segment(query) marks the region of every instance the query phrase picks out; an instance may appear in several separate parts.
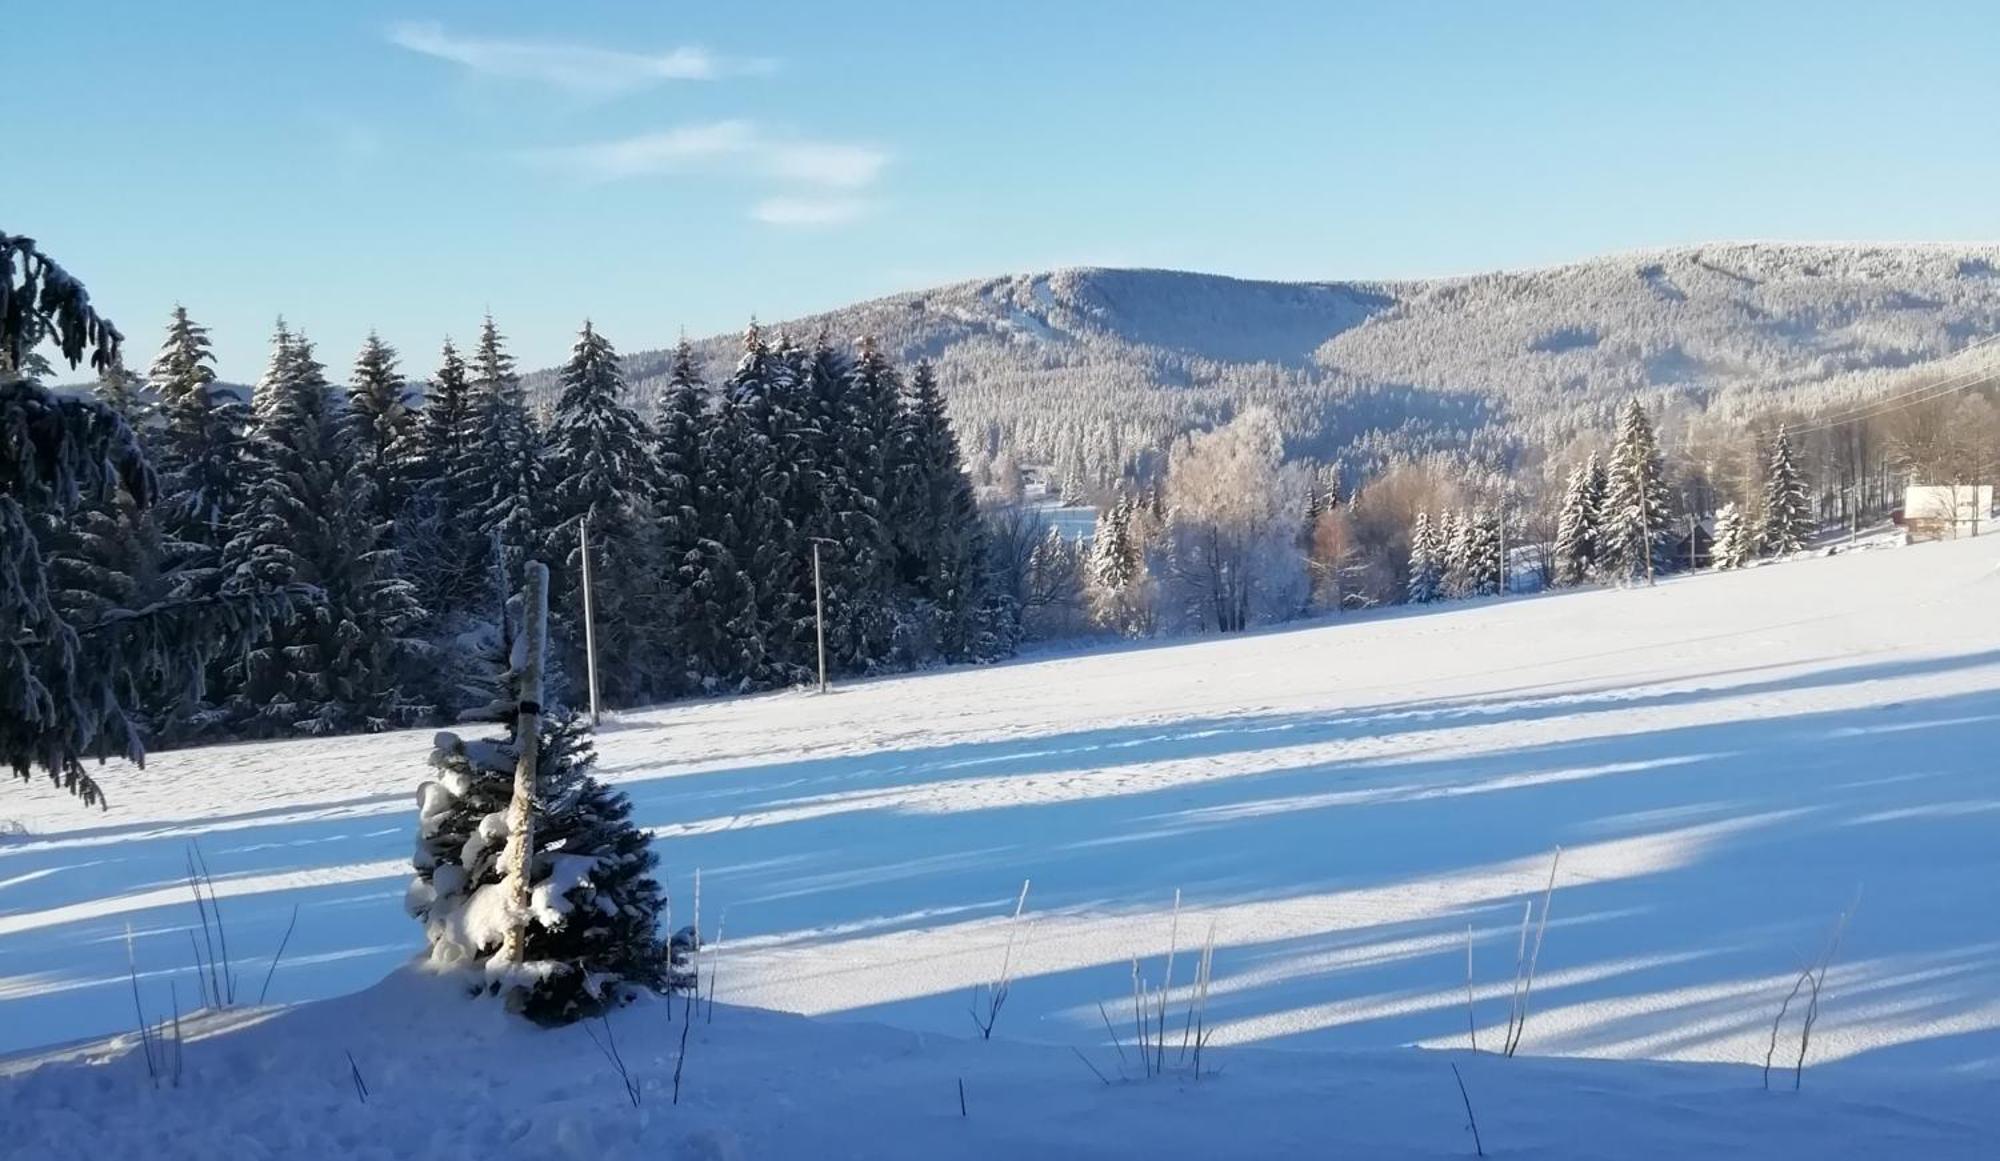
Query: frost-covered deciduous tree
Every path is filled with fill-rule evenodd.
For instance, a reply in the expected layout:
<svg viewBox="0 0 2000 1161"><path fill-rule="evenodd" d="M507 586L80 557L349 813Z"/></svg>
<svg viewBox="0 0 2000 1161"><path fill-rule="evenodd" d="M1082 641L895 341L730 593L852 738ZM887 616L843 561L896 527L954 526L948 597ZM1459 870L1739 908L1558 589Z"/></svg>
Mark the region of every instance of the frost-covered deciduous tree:
<svg viewBox="0 0 2000 1161"><path fill-rule="evenodd" d="M1288 615L1298 607L1305 582L1304 563L1297 542L1297 523L1305 501L1306 473L1285 460L1282 436L1272 413L1253 407L1225 426L1183 438L1171 454L1165 488L1168 519L1164 561L1181 608L1194 624L1224 632L1240 631L1258 620Z"/></svg>
<svg viewBox="0 0 2000 1161"><path fill-rule="evenodd" d="M1019 610L1023 637L1040 639L1073 635L1082 629L1086 602L1086 552L1079 542L1065 536L1036 509L1014 506L989 514L987 537L994 586Z"/></svg>

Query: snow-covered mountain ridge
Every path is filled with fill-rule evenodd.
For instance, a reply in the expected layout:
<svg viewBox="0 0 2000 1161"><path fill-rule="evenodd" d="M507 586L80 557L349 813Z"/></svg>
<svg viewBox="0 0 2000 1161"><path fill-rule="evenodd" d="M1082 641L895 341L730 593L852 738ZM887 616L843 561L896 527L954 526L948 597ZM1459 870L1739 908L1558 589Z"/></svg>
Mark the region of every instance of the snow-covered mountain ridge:
<svg viewBox="0 0 2000 1161"><path fill-rule="evenodd" d="M1301 454L1359 462L1391 450L1472 445L1497 452L1523 441L1553 442L1606 422L1613 406L1635 393L1666 409L1824 403L1861 398L1928 369L1942 369L1972 342L2000 331L2000 244L1822 244L1757 242L1632 251L1546 268L1405 281L1267 282L1177 271L1081 268L990 278L895 295L768 326L804 340L822 328L843 336L874 334L901 360L934 360L951 395L962 432L989 452L1007 444L1031 458L1123 459L1253 402L1274 406ZM664 369L666 353L632 342L628 365L643 394ZM730 366L736 339L725 334L699 344L714 374Z"/></svg>

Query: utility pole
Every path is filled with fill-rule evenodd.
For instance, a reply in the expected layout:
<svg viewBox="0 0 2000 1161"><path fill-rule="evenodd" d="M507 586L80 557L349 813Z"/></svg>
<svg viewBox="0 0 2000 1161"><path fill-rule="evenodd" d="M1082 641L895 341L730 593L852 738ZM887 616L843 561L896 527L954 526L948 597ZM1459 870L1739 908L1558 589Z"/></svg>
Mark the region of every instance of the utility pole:
<svg viewBox="0 0 2000 1161"><path fill-rule="evenodd" d="M1506 510L1504 500L1498 506L1499 571L1498 584L1499 595L1504 598L1510 592L1511 571L1509 567L1506 532Z"/></svg>
<svg viewBox="0 0 2000 1161"><path fill-rule="evenodd" d="M538 794L539 738L547 623L547 567L539 561L526 563L523 602L524 663L516 679L516 740L518 755L508 816L508 844L503 853L504 880L511 918L502 944L502 962L519 963L524 958L525 926L530 909L529 881L532 869L534 819Z"/></svg>
<svg viewBox="0 0 2000 1161"><path fill-rule="evenodd" d="M1652 538L1655 534L1649 523L1650 506L1647 485L1646 472L1642 469L1639 473L1639 511L1642 534L1642 550L1644 561L1644 572L1646 583L1650 588L1654 583L1654 574L1652 552Z"/></svg>
<svg viewBox="0 0 2000 1161"><path fill-rule="evenodd" d="M585 511L580 521L579 527L582 573L587 678L591 717L593 728L600 723L600 706L596 648L595 644L591 556L588 536L589 512Z"/></svg>
<svg viewBox="0 0 2000 1161"><path fill-rule="evenodd" d="M826 661L823 600L821 572L820 538L812 538L813 571L815 594L815 621L817 641L819 684L819 692L825 695L829 690Z"/></svg>

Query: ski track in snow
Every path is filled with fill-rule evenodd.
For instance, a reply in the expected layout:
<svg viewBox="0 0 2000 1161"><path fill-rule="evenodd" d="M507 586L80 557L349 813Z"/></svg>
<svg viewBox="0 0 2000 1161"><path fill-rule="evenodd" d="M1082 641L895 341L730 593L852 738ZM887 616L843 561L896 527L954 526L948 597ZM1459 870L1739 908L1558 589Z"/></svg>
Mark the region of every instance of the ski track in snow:
<svg viewBox="0 0 2000 1161"><path fill-rule="evenodd" d="M1479 1040L1497 1044L1507 1015L1523 899L1540 894L1555 845L1564 847L1524 1053L1762 1064L1776 1007L1841 910L1861 899L1828 983L1812 1059L1840 1068L2000 1076L2000 617L1999 539L1819 558L1659 585L1362 616L1251 636L1041 656L1012 664L847 684L826 698L791 692L618 714L600 733L600 771L631 794L669 873L677 926L687 922L696 867L705 930L727 921L714 961L722 1001L964 1036L970 992L996 975L1021 880L1033 878L1000 1035L1099 1050L1106 1040L1097 1005L1130 1004L1134 955L1153 984L1163 972L1175 889L1183 891L1174 986L1190 984L1202 932L1215 928L1214 1044L1298 1048L1460 1047L1466 1039L1465 940L1472 929ZM239 993L254 998L295 905L299 924L270 989L285 1004L365 989L414 954L421 932L400 908L430 732L184 750L103 773L114 809L92 812L42 786L10 788L0 806L30 833L0 840L0 1053L119 1032L132 1024L127 929L149 1009L194 1006L186 846L197 839L214 875Z"/></svg>

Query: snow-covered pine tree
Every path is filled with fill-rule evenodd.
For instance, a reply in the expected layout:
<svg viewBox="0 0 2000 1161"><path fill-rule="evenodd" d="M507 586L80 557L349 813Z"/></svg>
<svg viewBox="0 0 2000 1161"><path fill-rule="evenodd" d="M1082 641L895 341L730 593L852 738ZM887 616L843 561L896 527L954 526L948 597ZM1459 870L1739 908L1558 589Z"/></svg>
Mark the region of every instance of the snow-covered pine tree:
<svg viewBox="0 0 2000 1161"><path fill-rule="evenodd" d="M1130 496L1120 496L1102 513L1090 541L1086 583L1094 617L1098 624L1121 633L1136 633L1143 629L1146 595L1142 590L1145 564L1135 525L1136 505Z"/></svg>
<svg viewBox="0 0 2000 1161"><path fill-rule="evenodd" d="M65 622L78 630L77 668L86 672L101 670L115 660L101 655L100 631L130 613L165 601L176 594L169 544L155 516L156 505L140 505L128 492L114 491L81 497L78 503L62 511L46 510L32 523L45 559L48 594ZM125 720L112 731L146 738L155 737L162 700L178 695L177 674L142 670L130 678L122 701ZM93 399L139 434L142 408L135 378L114 362L92 386Z"/></svg>
<svg viewBox="0 0 2000 1161"><path fill-rule="evenodd" d="M86 757L119 754L142 761L143 740L135 719L143 701L183 675L191 685L215 654L237 648L270 617L282 613L283 597L164 602L112 610L116 615L80 625L72 621L51 589L48 560L36 530L60 526L84 504L151 504L156 482L133 431L112 411L92 402L56 397L31 376L43 362L33 348L48 337L71 368L85 360L100 371L117 363L122 335L92 307L83 285L43 254L31 239L0 233L0 430L10 434L0 441L0 627L0 733L0 762L24 781L39 773L88 804L104 802L101 789L82 764Z"/></svg>
<svg viewBox="0 0 2000 1161"><path fill-rule="evenodd" d="M726 679L744 689L803 681L811 671L812 611L809 594L810 582L810 549L794 519L795 475L784 454L795 438L793 370L783 352L771 349L755 322L746 330L737 366L723 386L709 463L715 487L716 542L720 547L712 596L729 645L719 670Z"/></svg>
<svg viewBox="0 0 2000 1161"><path fill-rule="evenodd" d="M850 550L858 600L868 605L847 624L847 664L856 669L878 666L888 661L893 652L898 600L897 558L894 521L899 464L897 440L903 424L903 387L901 377L873 338L865 335L856 345L843 397L843 419L836 432L842 466L861 512Z"/></svg>
<svg viewBox="0 0 2000 1161"><path fill-rule="evenodd" d="M96 381L92 386L92 395L99 404L109 409L136 432L143 434L144 423L150 418L151 405L144 397L144 381L120 362L114 362L101 370Z"/></svg>
<svg viewBox="0 0 2000 1161"><path fill-rule="evenodd" d="M1559 512L1555 554L1554 583L1564 586L1583 584L1591 578L1598 566L1602 496L1598 489L1602 471L1594 453L1588 463L1576 466L1569 474Z"/></svg>
<svg viewBox="0 0 2000 1161"><path fill-rule="evenodd" d="M752 423L752 433L771 451L762 475L772 499L749 574L759 585L760 609L770 632L765 643L768 657L778 665L772 675L774 682L796 682L806 679L816 667L811 550L821 508L813 495L824 477L819 452L823 442L809 415L808 351L781 331L761 392L738 414ZM823 555L835 555L836 545L822 545Z"/></svg>
<svg viewBox="0 0 2000 1161"><path fill-rule="evenodd" d="M758 479L748 435L733 389L735 374L719 389L702 440L700 454L701 474L698 488L702 551L697 572L689 587L693 620L702 627L701 639L706 643L706 655L698 659L705 684L712 688L752 689L765 671L764 636L755 587L745 565L753 548L751 499L746 495ZM746 331L739 372L745 359L770 357L754 322Z"/></svg>
<svg viewBox="0 0 2000 1161"><path fill-rule="evenodd" d="M544 454L542 433L529 412L525 392L495 322L489 314L482 321L480 338L470 365L471 421L477 433L469 442L469 469L460 477L476 513L475 524L488 537L497 533L501 546L503 575L513 575L538 546L537 514L544 491Z"/></svg>
<svg viewBox="0 0 2000 1161"><path fill-rule="evenodd" d="M478 517L486 496L472 496L478 430L467 366L451 340L443 341L439 369L428 382L414 433L414 451L410 459L412 518L400 541L410 557L410 575L419 581L419 600L437 624L449 624L453 618L489 604L487 575L488 539Z"/></svg>
<svg viewBox="0 0 2000 1161"><path fill-rule="evenodd" d="M709 423L708 394L689 341L683 336L676 346L652 428L653 490L651 509L657 522L658 551L663 571L650 621L655 624L662 695L674 696L698 690L712 674L712 659L720 652L716 624L705 619L698 594L708 559L702 519L703 451Z"/></svg>
<svg viewBox="0 0 2000 1161"><path fill-rule="evenodd" d="M370 731L410 724L430 714L430 704L418 695L418 665L428 648L413 634L425 617L412 585L402 577L389 523L378 518L369 480L356 462L354 427L343 397L329 384L304 335L290 335L275 353L252 446L259 466L257 489L224 553L233 588L254 593L308 585L321 597L317 608L280 626L269 640L245 654L243 684L235 699L238 718L250 732L271 734Z"/></svg>
<svg viewBox="0 0 2000 1161"><path fill-rule="evenodd" d="M1755 534L1743 510L1733 502L1727 502L1719 509L1715 517L1712 550L1715 567L1722 569L1735 569L1743 567L1755 556Z"/></svg>
<svg viewBox="0 0 2000 1161"><path fill-rule="evenodd" d="M983 528L972 485L965 473L940 389L930 365L920 362L911 376L901 452L906 481L898 491L907 509L897 517L903 537L901 575L934 625L937 654L947 661L986 661L1009 655L1019 639L1018 613L993 594Z"/></svg>
<svg viewBox="0 0 2000 1161"><path fill-rule="evenodd" d="M1409 602L1422 604L1435 601L1442 595L1443 581L1443 565L1437 535L1428 511L1419 511L1412 526L1406 595Z"/></svg>
<svg viewBox="0 0 2000 1161"><path fill-rule="evenodd" d="M657 608L660 565L648 496L653 486L652 434L627 402L621 362L613 345L586 320L559 377L561 389L547 439L550 498L546 523L547 553L566 562L554 579L552 599L563 670L579 679L586 675L582 535L587 519L600 690L604 701L612 706L636 704L654 690L652 667L657 655L649 612Z"/></svg>
<svg viewBox="0 0 2000 1161"><path fill-rule="evenodd" d="M1670 565L1668 556L1671 533L1670 493L1665 483L1663 464L1649 417L1636 398L1625 407L1607 473L1607 489L1601 535L1603 562L1608 573L1622 580L1650 579Z"/></svg>
<svg viewBox="0 0 2000 1161"><path fill-rule="evenodd" d="M280 382L289 372L288 361L293 342L290 330L281 314L276 321L270 343L271 353L264 373L252 387L251 406L255 423L263 423L268 417L268 413L281 393Z"/></svg>
<svg viewBox="0 0 2000 1161"><path fill-rule="evenodd" d="M1805 479L1794 461L1790 440L1786 428L1780 427L1772 445L1765 484L1764 525L1762 529L1762 550L1769 555L1782 557L1803 550L1816 528Z"/></svg>
<svg viewBox="0 0 2000 1161"><path fill-rule="evenodd" d="M356 358L348 396L357 469L368 477L375 518L380 521L396 521L406 509L413 480L413 463L418 451L415 434L417 414L412 407L413 395L397 366L398 353L371 330Z"/></svg>
<svg viewBox="0 0 2000 1161"><path fill-rule="evenodd" d="M1441 566L1441 593L1448 599L1461 599L1471 595L1472 565L1469 520L1464 514L1454 510L1446 510L1441 518L1437 534Z"/></svg>
<svg viewBox="0 0 2000 1161"><path fill-rule="evenodd" d="M1591 452L1584 462L1584 473L1588 478L1588 491L1586 497L1592 530L1592 557L1590 561L1590 573L1595 574L1604 564L1604 506L1612 493L1612 475L1598 452Z"/></svg>
<svg viewBox="0 0 2000 1161"><path fill-rule="evenodd" d="M227 390L216 386L207 328L192 322L184 308L176 305L168 327L167 336L149 371L149 384L155 398L159 424L150 441L149 453L162 479L158 516L169 539L219 549L227 540L231 526L247 502L252 479L245 428L249 411Z"/></svg>
<svg viewBox="0 0 2000 1161"><path fill-rule="evenodd" d="M495 684L505 695L480 715L503 725L502 735L472 742L447 731L436 736L431 762L438 773L420 787L418 838L406 905L425 926L429 961L435 968L460 975L474 991L501 992L526 1015L543 1024L566 1024L620 1005L636 987L657 990L693 986L692 965L671 951L657 929L665 898L652 873L657 861L645 832L631 822L631 802L590 775L594 757L588 725L573 711L539 714L534 848L529 876L531 905L521 963L504 962L500 954L510 922L502 863L518 748L518 689L513 681L521 658L494 658ZM518 599L509 606L516 620L522 607ZM523 633L508 634L519 649Z"/></svg>
<svg viewBox="0 0 2000 1161"><path fill-rule="evenodd" d="M853 362L823 330L806 357L801 406L810 443L812 468L799 481L813 489L805 499L804 535L820 541L829 665L838 672L865 672L885 658L893 632L893 616L884 598L888 543L879 498L868 490L878 481L877 450L866 447L862 434L868 398L855 396L857 375Z"/></svg>
<svg viewBox="0 0 2000 1161"><path fill-rule="evenodd" d="M1500 592L1502 571L1501 550L1501 532L1497 512L1483 508L1474 512L1464 525L1466 544L1466 557L1464 577L1465 596L1491 596Z"/></svg>

